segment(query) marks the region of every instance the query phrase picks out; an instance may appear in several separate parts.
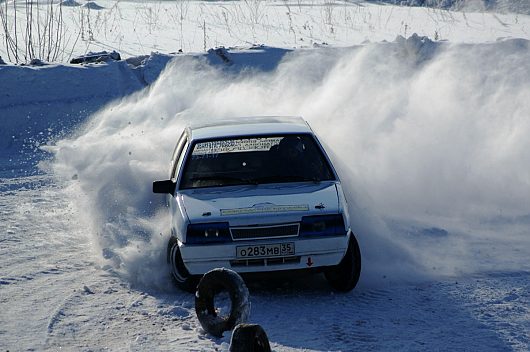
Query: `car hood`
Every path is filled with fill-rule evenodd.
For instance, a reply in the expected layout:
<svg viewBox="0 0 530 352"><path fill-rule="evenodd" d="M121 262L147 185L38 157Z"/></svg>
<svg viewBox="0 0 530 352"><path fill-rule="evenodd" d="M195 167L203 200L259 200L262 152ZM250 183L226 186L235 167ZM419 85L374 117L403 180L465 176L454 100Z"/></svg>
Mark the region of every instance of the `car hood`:
<svg viewBox="0 0 530 352"><path fill-rule="evenodd" d="M212 222L229 222L231 226L258 224L267 224L300 221L302 216L335 213L339 212L339 202L335 182L321 182L319 183L300 183L256 185L207 188L180 191L177 195L179 202L191 223Z"/></svg>

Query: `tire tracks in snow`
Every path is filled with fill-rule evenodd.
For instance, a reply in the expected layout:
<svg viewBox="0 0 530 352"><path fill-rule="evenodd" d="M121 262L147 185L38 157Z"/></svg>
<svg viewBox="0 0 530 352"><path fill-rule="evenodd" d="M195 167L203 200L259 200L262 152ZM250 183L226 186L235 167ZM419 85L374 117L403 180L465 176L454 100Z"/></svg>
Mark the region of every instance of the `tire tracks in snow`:
<svg viewBox="0 0 530 352"><path fill-rule="evenodd" d="M473 349L485 351L502 351L511 349L499 336L496 330L485 325L466 309L466 304L462 297L455 297L451 294L455 282L401 283L390 283L385 287L359 287L347 294L339 294L328 291L315 292L309 291L271 295L271 292L260 292L256 295L252 295L252 322L262 324L274 348L279 351L288 351L301 349L316 350L375 350L379 351L394 350L417 351L448 350L464 350L473 345Z"/></svg>
<svg viewBox="0 0 530 352"><path fill-rule="evenodd" d="M451 294L463 301L465 309L469 311L479 321L491 330L495 331L511 350L521 352L530 350L530 273L526 272L518 273L496 273L472 278L470 281L461 283L457 289L451 291Z"/></svg>

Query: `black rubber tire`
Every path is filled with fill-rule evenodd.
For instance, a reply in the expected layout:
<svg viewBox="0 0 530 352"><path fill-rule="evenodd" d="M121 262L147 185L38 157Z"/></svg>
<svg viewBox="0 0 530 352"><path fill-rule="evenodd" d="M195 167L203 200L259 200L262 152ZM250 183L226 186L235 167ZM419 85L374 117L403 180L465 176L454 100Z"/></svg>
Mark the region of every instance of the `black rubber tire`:
<svg viewBox="0 0 530 352"><path fill-rule="evenodd" d="M359 280L361 271L361 255L359 246L355 236L351 234L347 251L344 257L338 265L327 268L324 273L327 280L331 287L336 290L342 292L349 292L356 286Z"/></svg>
<svg viewBox="0 0 530 352"><path fill-rule="evenodd" d="M174 283L181 289L187 292L194 293L200 278L199 276L195 276L190 274L184 264L176 238L171 237L168 244L168 249L167 258L170 265L170 273Z"/></svg>
<svg viewBox="0 0 530 352"><path fill-rule="evenodd" d="M261 326L257 324L238 324L234 330L231 339L229 351L232 352L271 352L271 350L268 338L265 332Z"/></svg>
<svg viewBox="0 0 530 352"><path fill-rule="evenodd" d="M248 290L242 278L235 272L231 270L223 268L218 268L210 271L203 276L198 285L195 297L195 308L198 319L205 331L216 337L222 337L224 331L232 330L236 325L247 322L250 312L250 303ZM229 316L218 316L217 311L214 305L214 297L218 294L224 291L228 292L231 302L231 308Z"/></svg>

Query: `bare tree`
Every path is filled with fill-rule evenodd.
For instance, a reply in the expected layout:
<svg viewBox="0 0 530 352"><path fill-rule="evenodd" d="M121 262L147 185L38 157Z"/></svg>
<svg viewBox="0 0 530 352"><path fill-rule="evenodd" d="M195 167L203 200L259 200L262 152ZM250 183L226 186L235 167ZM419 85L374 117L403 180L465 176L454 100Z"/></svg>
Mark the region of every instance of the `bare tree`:
<svg viewBox="0 0 530 352"><path fill-rule="evenodd" d="M56 61L61 53L64 52L65 39L65 28L63 18L63 7L62 3L56 4L52 1L44 4L38 0L13 0L9 2L0 0L0 17L1 27L0 29L3 33L5 50L8 56L8 60L17 63L28 62L34 59L40 59L48 61ZM19 17L19 13L24 14Z"/></svg>

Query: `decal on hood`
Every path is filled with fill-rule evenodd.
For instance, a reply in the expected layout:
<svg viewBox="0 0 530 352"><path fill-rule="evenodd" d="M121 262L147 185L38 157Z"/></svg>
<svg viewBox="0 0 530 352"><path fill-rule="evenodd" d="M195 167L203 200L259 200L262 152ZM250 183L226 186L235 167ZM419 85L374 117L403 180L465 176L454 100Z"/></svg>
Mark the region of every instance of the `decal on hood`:
<svg viewBox="0 0 530 352"><path fill-rule="evenodd" d="M305 204L299 205L262 205L250 207L243 208L225 209L220 209L221 216L229 216L245 214L269 213L282 212L288 212L309 211L309 205Z"/></svg>

